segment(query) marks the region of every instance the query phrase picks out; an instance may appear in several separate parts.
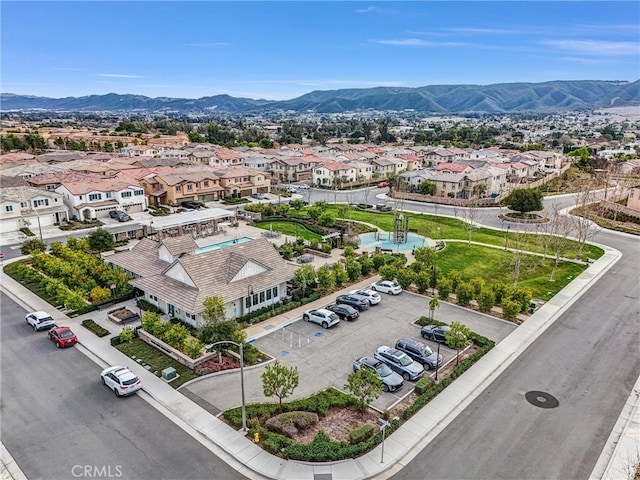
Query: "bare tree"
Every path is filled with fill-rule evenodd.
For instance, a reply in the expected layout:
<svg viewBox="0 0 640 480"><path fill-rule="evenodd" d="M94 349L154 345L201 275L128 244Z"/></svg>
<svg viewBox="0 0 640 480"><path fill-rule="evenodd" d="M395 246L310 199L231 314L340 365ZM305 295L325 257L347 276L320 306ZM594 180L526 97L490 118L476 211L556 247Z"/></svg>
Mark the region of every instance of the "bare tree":
<svg viewBox="0 0 640 480"><path fill-rule="evenodd" d="M553 228L554 232L550 237L550 248L553 253L554 259L554 265L552 269L549 281L555 281L555 275L558 267L571 242L571 236L575 229L575 222L573 217L557 214L551 220L554 224Z"/></svg>
<svg viewBox="0 0 640 480"><path fill-rule="evenodd" d="M479 228L478 222L480 214L480 210L474 205L463 209L461 209L461 217L460 217L463 221L463 227L466 231L468 235L468 246L472 245L471 244L472 234L475 229Z"/></svg>
<svg viewBox="0 0 640 480"><path fill-rule="evenodd" d="M577 197L576 202L579 212L579 214L573 217L573 221L575 228L575 235L579 245L579 247L576 258L581 259L584 246L588 238L593 237L598 231L589 217L589 213L590 205L597 202L596 196L591 183L587 183Z"/></svg>

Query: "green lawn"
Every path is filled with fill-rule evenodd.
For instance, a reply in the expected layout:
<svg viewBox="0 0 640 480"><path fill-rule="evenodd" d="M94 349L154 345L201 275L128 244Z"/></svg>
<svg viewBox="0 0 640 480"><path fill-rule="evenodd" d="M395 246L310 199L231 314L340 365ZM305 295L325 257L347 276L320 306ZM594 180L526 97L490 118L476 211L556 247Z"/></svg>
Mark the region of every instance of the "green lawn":
<svg viewBox="0 0 640 480"><path fill-rule="evenodd" d="M409 218L409 229L415 229L421 235L438 240L443 239L468 240L468 233L463 226L464 222L454 218L422 214L405 213L404 215ZM352 208L350 216L352 220L374 224L385 231L393 231L394 213L381 213L365 212ZM483 228L473 229L471 240L477 242L498 246L505 246L505 231ZM544 248L541 241L542 236L534 234L519 234L522 250L540 253L544 253ZM586 245L583 249L583 256L588 256L592 259L597 259L605 253L601 248L591 245ZM574 258L578 250L578 243L572 240L567 250L562 256L569 258ZM338 207L330 204L326 209L337 215ZM510 234L513 242L513 230Z"/></svg>
<svg viewBox="0 0 640 480"><path fill-rule="evenodd" d="M151 366L151 372L161 372L164 368L172 367L177 371L180 377L169 383L172 387L177 388L184 383L197 377L197 375L186 367L167 356L160 351L137 338L129 342L114 346L119 350L126 355L130 357L134 356L143 360L143 362Z"/></svg>
<svg viewBox="0 0 640 480"><path fill-rule="evenodd" d="M478 277L484 279L487 284L505 283L513 286L514 278L514 253L498 249L475 245L468 246L466 243L448 242L445 249L437 253L436 261L437 268L445 275L455 270L461 273L463 278L470 279ZM549 300L584 270L586 266L569 262L562 262L556 271L554 283L549 281L553 265L553 260L531 255L522 255L521 260L519 286L531 291L533 298Z"/></svg>
<svg viewBox="0 0 640 480"><path fill-rule="evenodd" d="M301 225L295 222L279 221L270 221L268 222L263 222L256 224L257 227L263 229L277 231L289 236L300 237L306 240L321 242L321 236L308 230Z"/></svg>

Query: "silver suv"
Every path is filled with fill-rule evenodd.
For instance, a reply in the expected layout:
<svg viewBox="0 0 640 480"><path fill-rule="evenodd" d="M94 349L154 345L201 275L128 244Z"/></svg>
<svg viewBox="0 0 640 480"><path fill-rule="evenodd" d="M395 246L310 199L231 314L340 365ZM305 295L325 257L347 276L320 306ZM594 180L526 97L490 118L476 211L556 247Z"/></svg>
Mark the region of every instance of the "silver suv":
<svg viewBox="0 0 640 480"><path fill-rule="evenodd" d="M405 353L418 362L419 362L429 369L436 369L436 364L441 367L443 360L442 355L437 356L430 348L430 347L420 341L410 337L402 337L396 343L395 348Z"/></svg>

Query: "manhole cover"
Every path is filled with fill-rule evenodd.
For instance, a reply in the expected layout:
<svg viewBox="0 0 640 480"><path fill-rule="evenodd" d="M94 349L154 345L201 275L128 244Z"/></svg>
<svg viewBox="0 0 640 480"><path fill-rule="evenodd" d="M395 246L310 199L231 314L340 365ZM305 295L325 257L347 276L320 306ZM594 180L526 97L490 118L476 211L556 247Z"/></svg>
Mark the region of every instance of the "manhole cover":
<svg viewBox="0 0 640 480"><path fill-rule="evenodd" d="M555 408L559 406L559 402L557 398L550 394L545 392L539 391L530 391L525 394L526 400L533 405L542 408Z"/></svg>

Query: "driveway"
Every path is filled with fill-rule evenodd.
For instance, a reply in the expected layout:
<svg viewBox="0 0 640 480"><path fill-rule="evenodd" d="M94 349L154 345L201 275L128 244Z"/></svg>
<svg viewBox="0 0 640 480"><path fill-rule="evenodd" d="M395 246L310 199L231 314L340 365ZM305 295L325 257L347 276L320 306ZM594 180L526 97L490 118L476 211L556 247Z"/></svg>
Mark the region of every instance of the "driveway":
<svg viewBox="0 0 640 480"><path fill-rule="evenodd" d="M300 382L291 399L304 398L322 389L332 386L342 390L352 369L352 361L361 356L372 355L380 345L393 346L398 338L408 336L420 339L420 328L412 323L420 317L428 314L428 298L407 292L397 296L383 295L381 303L360 314L360 318L352 322L342 321L339 325L327 330L315 324L305 322L300 319L255 341L253 345L285 365L298 367ZM184 393L215 414L241 404L240 372L230 372L215 375L195 382L180 389ZM442 302L434 317L445 322L459 321L478 333L499 342L515 329L515 325L483 314ZM265 365L245 369L245 397L247 403L273 401L263 395L261 378ZM402 389L394 393L383 393L380 398L373 402L371 406L384 411L413 390L413 382L406 382ZM455 358L455 351L441 345L440 352L446 362ZM437 346L434 342L424 341L435 350Z"/></svg>

